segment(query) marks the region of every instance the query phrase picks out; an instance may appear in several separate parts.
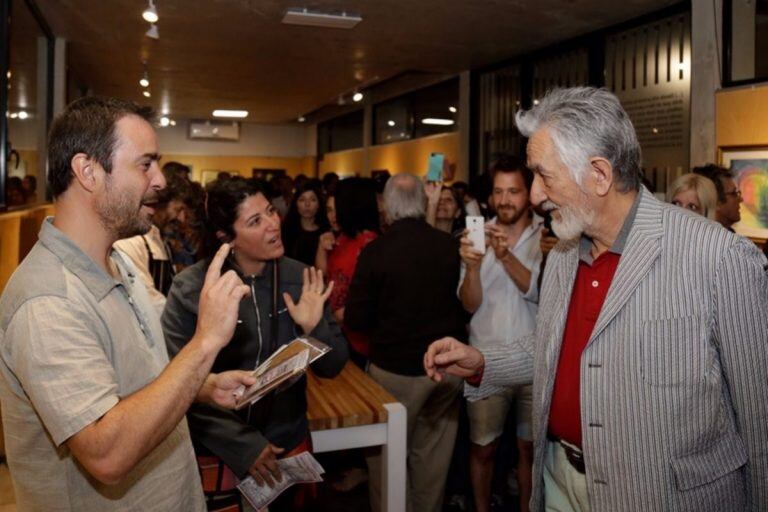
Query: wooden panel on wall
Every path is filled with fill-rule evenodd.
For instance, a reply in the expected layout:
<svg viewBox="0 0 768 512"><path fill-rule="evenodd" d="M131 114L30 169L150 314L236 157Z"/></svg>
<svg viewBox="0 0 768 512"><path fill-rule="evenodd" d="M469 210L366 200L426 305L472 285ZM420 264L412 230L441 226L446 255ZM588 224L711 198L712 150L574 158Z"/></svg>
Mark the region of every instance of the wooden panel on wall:
<svg viewBox="0 0 768 512"><path fill-rule="evenodd" d="M457 164L454 180L467 181L467 170L458 167L459 142L459 132L453 132L391 144L372 146L369 150L369 159L370 169L387 169L392 175L404 172L408 172L421 176L426 175L429 155L434 152L443 153L447 161Z"/></svg>
<svg viewBox="0 0 768 512"><path fill-rule="evenodd" d="M768 83L767 85L720 91L716 93L716 143L717 147L764 145L768 147Z"/></svg>
<svg viewBox="0 0 768 512"><path fill-rule="evenodd" d="M320 176L330 172L335 172L341 176L349 176L357 174L365 177L370 176L371 170L388 170L392 175L404 172L409 172L420 176L426 174L429 155L434 152L443 153L449 162L456 165L454 181L467 181L468 177L467 170L458 165L459 145L459 132L450 132L401 142L372 146L368 148L368 168L365 167L366 152L363 148L336 152L326 153L318 164Z"/></svg>
<svg viewBox="0 0 768 512"><path fill-rule="evenodd" d="M4 289L7 282L19 263L19 247L21 219L23 216L23 212L11 212L0 215L0 290Z"/></svg>
<svg viewBox="0 0 768 512"><path fill-rule="evenodd" d="M332 172L334 172L343 177L356 175L363 176L371 175L365 167L365 150L362 148L325 153L322 158L318 163L318 171L320 176Z"/></svg>
<svg viewBox="0 0 768 512"><path fill-rule="evenodd" d="M54 208L52 204L44 204L32 208L0 214L0 293L5 286L8 280L16 269L18 265L36 243L41 224L46 217L54 214Z"/></svg>

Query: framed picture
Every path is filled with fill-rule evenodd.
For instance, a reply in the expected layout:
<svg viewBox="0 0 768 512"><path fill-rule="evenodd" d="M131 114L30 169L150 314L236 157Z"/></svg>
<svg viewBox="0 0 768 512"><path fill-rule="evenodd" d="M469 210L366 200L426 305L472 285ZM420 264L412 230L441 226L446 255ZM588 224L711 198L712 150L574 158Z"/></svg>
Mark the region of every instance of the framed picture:
<svg viewBox="0 0 768 512"><path fill-rule="evenodd" d="M755 147L728 147L720 148L720 159L721 165L732 170L735 176L735 180L742 194L743 202L740 207L741 221L733 226L735 232L754 239L761 240L768 238L768 146L759 146Z"/></svg>

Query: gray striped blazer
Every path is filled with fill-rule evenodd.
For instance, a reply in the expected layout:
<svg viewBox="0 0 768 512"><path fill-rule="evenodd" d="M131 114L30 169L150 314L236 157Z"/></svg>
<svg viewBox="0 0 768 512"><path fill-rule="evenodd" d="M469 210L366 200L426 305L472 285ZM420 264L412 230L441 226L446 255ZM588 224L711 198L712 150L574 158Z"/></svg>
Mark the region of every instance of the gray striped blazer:
<svg viewBox="0 0 768 512"><path fill-rule="evenodd" d="M581 417L588 489L593 512L688 511L695 512L768 511L768 262L752 243L703 218L660 202L643 188L637 213L606 300L581 360ZM482 386L466 390L469 400L498 392L500 386L514 386L534 381L533 414L535 448L532 511L544 509L542 468L552 391L566 317L579 258L577 242L562 242L550 253L543 284L536 331L532 336L484 351L486 365Z"/></svg>

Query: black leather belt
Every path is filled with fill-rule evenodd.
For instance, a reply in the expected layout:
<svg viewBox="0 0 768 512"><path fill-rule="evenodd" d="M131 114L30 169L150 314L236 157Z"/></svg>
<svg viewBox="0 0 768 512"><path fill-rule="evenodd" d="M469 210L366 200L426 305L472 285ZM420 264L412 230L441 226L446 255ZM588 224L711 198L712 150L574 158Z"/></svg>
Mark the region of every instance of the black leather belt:
<svg viewBox="0 0 768 512"><path fill-rule="evenodd" d="M561 439L548 435L547 438L550 442L558 443L563 449L569 462L575 470L581 474L585 474L585 464L583 451L577 447Z"/></svg>

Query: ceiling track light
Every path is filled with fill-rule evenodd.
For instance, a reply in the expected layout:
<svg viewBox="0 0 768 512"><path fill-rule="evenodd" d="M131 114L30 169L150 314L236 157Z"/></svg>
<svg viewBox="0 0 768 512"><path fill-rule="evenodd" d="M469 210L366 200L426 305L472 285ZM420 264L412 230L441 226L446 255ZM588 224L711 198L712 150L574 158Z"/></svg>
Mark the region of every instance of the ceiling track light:
<svg viewBox="0 0 768 512"><path fill-rule="evenodd" d="M157 26L153 23L150 27L145 34L148 37L155 40L159 39L159 31Z"/></svg>
<svg viewBox="0 0 768 512"><path fill-rule="evenodd" d="M140 78L139 83L143 88L147 88L150 85L146 63L146 61L142 62L144 69L143 74L141 80Z"/></svg>
<svg viewBox="0 0 768 512"><path fill-rule="evenodd" d="M159 19L158 13L153 0L148 0L148 6L142 13L142 18L146 21L150 23L156 23Z"/></svg>

